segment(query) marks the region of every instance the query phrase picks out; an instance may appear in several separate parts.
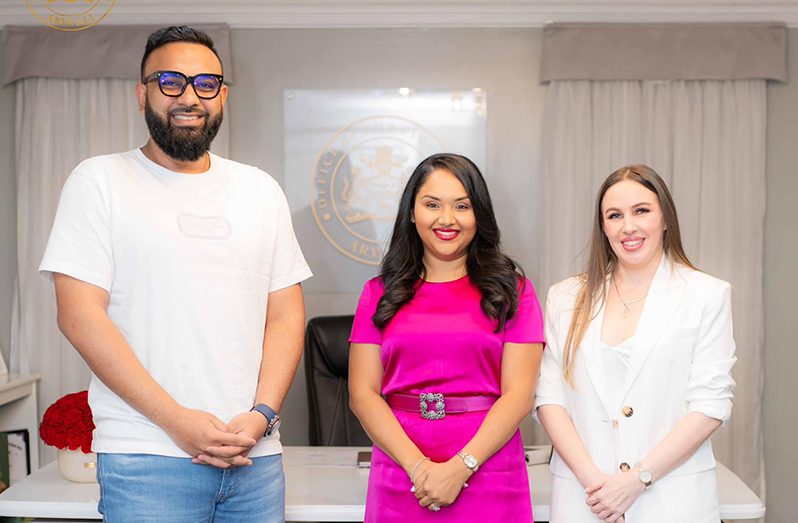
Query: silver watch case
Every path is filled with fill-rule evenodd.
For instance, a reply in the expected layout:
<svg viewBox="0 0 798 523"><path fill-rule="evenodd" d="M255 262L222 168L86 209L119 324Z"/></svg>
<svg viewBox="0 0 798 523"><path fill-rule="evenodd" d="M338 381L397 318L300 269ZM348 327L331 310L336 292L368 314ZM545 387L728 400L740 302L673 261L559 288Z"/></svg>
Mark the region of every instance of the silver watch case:
<svg viewBox="0 0 798 523"><path fill-rule="evenodd" d="M457 454L463 461L466 467L475 472L479 469L479 462L476 457L462 451Z"/></svg>

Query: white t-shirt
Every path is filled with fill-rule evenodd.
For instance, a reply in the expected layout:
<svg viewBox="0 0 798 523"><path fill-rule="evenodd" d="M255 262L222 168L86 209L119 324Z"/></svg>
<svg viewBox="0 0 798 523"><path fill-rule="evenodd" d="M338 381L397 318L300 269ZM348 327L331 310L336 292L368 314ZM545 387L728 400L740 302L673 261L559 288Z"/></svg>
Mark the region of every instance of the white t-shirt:
<svg viewBox="0 0 798 523"><path fill-rule="evenodd" d="M278 184L261 170L212 155L208 172L190 175L170 171L149 160L138 148L129 152L95 157L82 162L70 175L63 188L52 232L39 270L45 274L62 273L105 289L110 294L107 312L151 376L181 405L210 412L225 422L253 406L261 361L268 293L296 284L311 276L294 234L287 202ZM109 453L141 453L182 457L188 456L161 429L122 400L93 375L88 393L95 424L93 451ZM260 440L250 457L281 453L279 434Z"/></svg>

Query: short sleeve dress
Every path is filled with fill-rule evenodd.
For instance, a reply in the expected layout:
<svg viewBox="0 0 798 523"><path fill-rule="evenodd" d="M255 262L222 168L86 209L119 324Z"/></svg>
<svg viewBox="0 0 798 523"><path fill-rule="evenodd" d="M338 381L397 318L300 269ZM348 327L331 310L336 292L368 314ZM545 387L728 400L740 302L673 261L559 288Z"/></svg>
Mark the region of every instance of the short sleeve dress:
<svg viewBox="0 0 798 523"><path fill-rule="evenodd" d="M495 332L496 322L485 315L480 306L481 290L466 276L457 280L439 283L420 281L413 299L403 306L382 331L375 327L372 318L383 292L382 279L376 278L366 282L355 316L350 343L379 344L384 374L382 385L382 396L399 393L416 395L425 392L456 396L486 395L499 397L501 393L501 366L504 343L544 343L542 315L532 283L527 279L520 291L518 311L499 333ZM520 431L516 431L509 441L479 468L453 504L436 513L421 507L410 489L412 485L403 469L378 447L374 447L368 486L365 522L476 522L533 522L529 484ZM446 461L464 448L480 427L488 411L446 415L443 419L428 420L413 412L394 410L400 425L424 455L438 462Z"/></svg>

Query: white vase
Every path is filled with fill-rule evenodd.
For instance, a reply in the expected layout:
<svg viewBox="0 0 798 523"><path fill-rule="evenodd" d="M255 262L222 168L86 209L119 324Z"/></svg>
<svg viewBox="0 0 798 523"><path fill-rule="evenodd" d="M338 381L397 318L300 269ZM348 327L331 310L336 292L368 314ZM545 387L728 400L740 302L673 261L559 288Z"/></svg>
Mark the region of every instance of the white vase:
<svg viewBox="0 0 798 523"><path fill-rule="evenodd" d="M59 471L64 478L73 482L90 483L96 481L96 453L84 453L79 450L58 449L58 467Z"/></svg>

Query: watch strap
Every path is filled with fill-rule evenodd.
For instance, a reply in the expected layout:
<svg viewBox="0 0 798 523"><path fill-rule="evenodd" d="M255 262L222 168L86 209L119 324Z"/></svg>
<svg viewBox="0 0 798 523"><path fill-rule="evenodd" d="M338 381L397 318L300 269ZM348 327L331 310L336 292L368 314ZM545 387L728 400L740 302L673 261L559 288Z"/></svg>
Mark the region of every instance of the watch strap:
<svg viewBox="0 0 798 523"><path fill-rule="evenodd" d="M260 403L253 406L249 411L257 411L265 417L267 421L267 428L263 436L269 436L275 428L279 426L280 418L278 413L273 409L267 405L262 403Z"/></svg>

